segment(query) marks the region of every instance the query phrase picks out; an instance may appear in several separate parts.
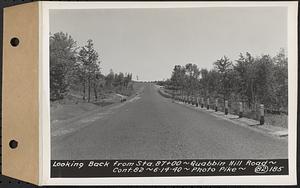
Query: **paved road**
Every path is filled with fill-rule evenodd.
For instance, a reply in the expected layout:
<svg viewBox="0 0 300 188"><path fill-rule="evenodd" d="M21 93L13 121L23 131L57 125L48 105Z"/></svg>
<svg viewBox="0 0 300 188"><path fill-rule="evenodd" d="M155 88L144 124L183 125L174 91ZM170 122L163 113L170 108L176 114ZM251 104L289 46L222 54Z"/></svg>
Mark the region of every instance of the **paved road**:
<svg viewBox="0 0 300 188"><path fill-rule="evenodd" d="M135 97L121 105L112 106L104 112L100 111L94 114L89 116L90 122L78 130L52 138L52 159L55 160L63 159L67 160L84 159L238 159L257 158L261 159L266 158L287 158L288 148L287 140L273 138L247 128L233 124L229 122L215 117L207 113L193 110L180 104L174 103L169 99L163 97L157 92L157 88L152 84L145 84L143 91Z"/></svg>

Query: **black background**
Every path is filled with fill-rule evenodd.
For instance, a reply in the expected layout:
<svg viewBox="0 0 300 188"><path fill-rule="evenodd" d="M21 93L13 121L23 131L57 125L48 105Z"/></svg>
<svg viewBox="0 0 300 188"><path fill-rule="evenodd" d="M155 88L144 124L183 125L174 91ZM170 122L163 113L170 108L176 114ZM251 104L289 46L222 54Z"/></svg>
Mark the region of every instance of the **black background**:
<svg viewBox="0 0 300 188"><path fill-rule="evenodd" d="M219 171L221 166L226 167L230 167L230 162L234 159L217 160L205 159L207 160L191 159L185 160L187 159L179 160L181 159L177 160L51 160L51 173L50 177L57 178L77 178L108 177L154 177L197 176L235 176L258 175L255 170L259 165L250 166L246 164L248 160L255 162L260 162L265 160L250 159L236 160L233 161L241 161L242 163L237 166L231 166L231 167L239 169L239 167L246 168L243 170L237 170L236 172L228 171ZM281 171L266 171L259 175L288 175L288 159L277 159L272 161L276 162L276 166L279 167L279 166L284 167ZM215 169L215 172L208 170L204 173L201 173L193 171L191 170L195 167L191 165L192 161L196 161L198 163L208 163L210 162L223 163L227 165L215 165L197 166L196 168L202 167L205 168L211 167ZM64 164L69 162L70 164L74 163L81 163L84 165L79 169L78 166L60 167L61 166L53 163ZM134 165L123 167L117 167L113 165L115 162L122 163L131 163ZM99 164L108 162L110 164L107 166L89 166L89 163L92 161ZM113 172L115 168L122 170L130 169L133 171L121 173L115 173ZM146 161L152 163L150 167L146 165L142 165L137 161ZM161 164L162 161L165 161L164 165L154 165L158 162ZM171 170L164 171L160 171L164 168L168 168ZM177 162L180 161L180 165L173 165ZM267 166L272 164L268 163L267 162ZM155 168L158 171L154 171ZM143 172L139 172L140 169ZM173 161L175 163L172 165ZM136 172L133 170L136 169ZM181 168L180 170L177 168Z"/></svg>
<svg viewBox="0 0 300 188"><path fill-rule="evenodd" d="M36 1L37 0L0 0L0 45L0 57L1 55L0 62L0 78L2 78L2 56L3 28L3 8L15 5L20 4ZM27 183L1 175L2 168L1 168L0 169L0 187L3 188L33 188L37 187L37 186ZM297 159L297 175L299 170L300 164L299 166L300 161L298 156ZM0 121L0 137L2 134L2 121ZM1 79L0 83L1 85L0 89L0 93L2 93L2 79ZM0 147L2 150L2 144L9 144L7 143L1 143L1 138L0 140ZM297 142L297 149L299 152L299 139ZM0 109L2 105L2 99L1 97L0 104ZM299 187L297 186L283 186L286 187ZM300 67L298 64L298 75L299 73ZM2 158L1 151L0 149L0 159ZM297 134L299 134L299 128L298 126ZM249 187L259 187L257 186L246 186ZM0 119L2 119L2 114L1 112ZM299 124L299 119L298 117L297 124ZM299 183L299 175L297 178ZM298 100L299 98L299 91L298 93ZM2 163L0 161L0 168ZM221 187L219 186L213 186L216 187ZM236 187L241 187L239 186L233 186ZM298 50L298 55L299 53L299 48ZM298 76L298 81L299 79L299 74ZM299 24L299 20L298 18L298 22ZM299 35L298 33L298 37L299 39ZM298 104L299 106L299 101ZM299 117L299 112L298 115ZM57 187L59 186L54 186ZM71 186L74 187L76 186ZM189 186L184 186L187 187ZM267 186L270 187L272 186Z"/></svg>

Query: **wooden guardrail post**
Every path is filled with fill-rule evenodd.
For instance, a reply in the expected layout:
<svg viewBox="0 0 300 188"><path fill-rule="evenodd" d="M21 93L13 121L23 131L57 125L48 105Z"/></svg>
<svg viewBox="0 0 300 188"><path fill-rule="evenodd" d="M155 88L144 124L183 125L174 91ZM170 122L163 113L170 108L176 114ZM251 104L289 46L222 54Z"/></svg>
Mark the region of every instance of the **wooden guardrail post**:
<svg viewBox="0 0 300 188"><path fill-rule="evenodd" d="M241 102L239 102L239 118L242 118L243 116L243 103Z"/></svg>
<svg viewBox="0 0 300 188"><path fill-rule="evenodd" d="M196 107L200 106L199 105L199 97L197 97L196 100Z"/></svg>
<svg viewBox="0 0 300 188"><path fill-rule="evenodd" d="M264 123L264 105L262 104L260 104L260 125L263 125Z"/></svg>
<svg viewBox="0 0 300 188"><path fill-rule="evenodd" d="M218 98L216 98L215 101L215 112L219 111L218 110Z"/></svg>
<svg viewBox="0 0 300 188"><path fill-rule="evenodd" d="M228 115L228 100L225 100L225 115Z"/></svg>
<svg viewBox="0 0 300 188"><path fill-rule="evenodd" d="M209 98L207 98L207 110L209 110L209 104L210 106L209 102Z"/></svg>

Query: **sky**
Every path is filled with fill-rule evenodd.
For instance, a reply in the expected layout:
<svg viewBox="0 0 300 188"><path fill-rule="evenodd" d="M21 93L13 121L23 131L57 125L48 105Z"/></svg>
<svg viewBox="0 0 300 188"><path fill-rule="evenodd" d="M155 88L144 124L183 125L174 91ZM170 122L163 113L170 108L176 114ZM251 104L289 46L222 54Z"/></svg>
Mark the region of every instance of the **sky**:
<svg viewBox="0 0 300 188"><path fill-rule="evenodd" d="M215 8L190 8L156 9L108 9L50 10L50 33L60 32L61 31L70 34L77 42L79 46L85 45L88 39L93 39L95 48L99 54L103 73L107 74L111 68L114 72L133 73L133 80L137 78L141 81L148 81L161 80L170 78L172 70L175 65L184 65L188 63L197 64L199 68L205 68L209 69L213 68L213 62L225 55L233 61L237 59L240 53L250 52L254 56L258 56L263 54L276 55L281 47L287 49L287 9L283 7L253 7L219 8Z"/></svg>

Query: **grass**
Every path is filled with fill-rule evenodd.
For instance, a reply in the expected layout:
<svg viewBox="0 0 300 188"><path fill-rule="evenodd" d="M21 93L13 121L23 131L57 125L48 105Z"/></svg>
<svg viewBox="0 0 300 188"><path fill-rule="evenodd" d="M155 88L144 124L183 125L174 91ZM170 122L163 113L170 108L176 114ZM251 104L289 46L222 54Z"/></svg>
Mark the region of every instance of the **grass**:
<svg viewBox="0 0 300 188"><path fill-rule="evenodd" d="M96 105L91 103L87 103L71 104L61 104L55 103L57 104L51 104L51 113L50 111L51 117L51 122L55 121L56 120L66 120L77 116L85 113L96 109L100 107Z"/></svg>
<svg viewBox="0 0 300 188"><path fill-rule="evenodd" d="M284 128L288 128L288 115L284 114L265 114L265 123L268 124L275 126L283 127Z"/></svg>
<svg viewBox="0 0 300 188"><path fill-rule="evenodd" d="M51 122L66 120L70 119L103 107L106 106L121 102L121 98L124 97L132 95L139 89L141 88L142 84L138 83L135 83L132 90L127 90L119 91L119 93L115 91L102 91L103 93L102 92L100 96L96 101L93 95L90 102L84 101L80 92L75 90L72 90L63 100L51 101L50 108L50 114Z"/></svg>

